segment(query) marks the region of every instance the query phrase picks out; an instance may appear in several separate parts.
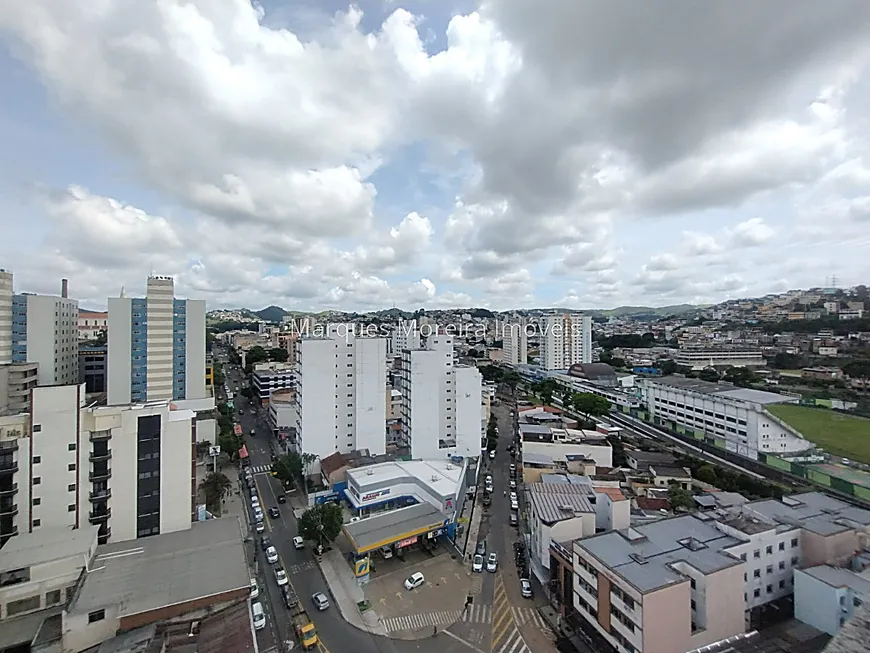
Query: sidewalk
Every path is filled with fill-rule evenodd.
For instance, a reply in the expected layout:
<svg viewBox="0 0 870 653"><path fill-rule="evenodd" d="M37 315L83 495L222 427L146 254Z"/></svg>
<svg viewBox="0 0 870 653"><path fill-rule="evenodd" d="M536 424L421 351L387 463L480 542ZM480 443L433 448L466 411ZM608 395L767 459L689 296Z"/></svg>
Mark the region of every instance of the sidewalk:
<svg viewBox="0 0 870 653"><path fill-rule="evenodd" d="M352 570L343 558L337 546L329 551L325 552L319 563L320 568L329 588L330 594L338 607L343 619L358 629L377 635L387 636L386 630L381 623L378 615L373 608L360 613L358 604L366 600L363 590L357 583Z"/></svg>

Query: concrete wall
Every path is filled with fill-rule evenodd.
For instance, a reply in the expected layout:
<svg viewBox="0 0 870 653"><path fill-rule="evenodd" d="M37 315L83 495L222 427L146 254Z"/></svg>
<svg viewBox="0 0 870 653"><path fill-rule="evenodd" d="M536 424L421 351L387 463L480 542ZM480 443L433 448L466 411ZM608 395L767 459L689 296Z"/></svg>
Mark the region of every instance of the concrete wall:
<svg viewBox="0 0 870 653"><path fill-rule="evenodd" d="M186 323L185 376L185 399L198 399L207 397L205 376L206 358L206 340L205 336L206 320L206 302L202 300L186 300Z"/></svg>
<svg viewBox="0 0 870 653"><path fill-rule="evenodd" d="M804 529L801 533L800 542L802 555L801 560L801 566L806 567L822 564L838 565L844 562L860 549L857 531L850 530L827 536L816 534Z"/></svg>
<svg viewBox="0 0 870 653"><path fill-rule="evenodd" d="M131 312L132 304L129 298L108 298L108 329L107 379L108 405L120 405L129 403L131 396L131 370L132 364L131 355L132 335Z"/></svg>
<svg viewBox="0 0 870 653"><path fill-rule="evenodd" d="M386 405L386 371L387 341L383 338L354 338L351 357L344 357L353 362L354 386L355 399L353 409L355 414L354 449L368 449L372 455L380 455L385 453L386 440L385 433Z"/></svg>

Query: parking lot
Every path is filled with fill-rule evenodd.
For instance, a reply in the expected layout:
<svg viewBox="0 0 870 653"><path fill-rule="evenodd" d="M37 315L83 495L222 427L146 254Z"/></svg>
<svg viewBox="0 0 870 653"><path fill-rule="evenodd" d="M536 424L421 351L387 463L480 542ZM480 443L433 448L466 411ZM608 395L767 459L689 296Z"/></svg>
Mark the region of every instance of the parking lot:
<svg viewBox="0 0 870 653"><path fill-rule="evenodd" d="M378 570L365 588L365 595L382 620L393 626L387 629L393 632L401 630L416 630L424 627L431 630L433 625L448 625L463 608L471 583L470 575L460 564L445 552L433 558L423 554L407 555L404 564L390 564L391 571L384 573L380 564L396 562L377 560ZM404 582L413 572L421 572L426 579L423 585L411 591L405 590ZM402 617L411 617L405 621Z"/></svg>

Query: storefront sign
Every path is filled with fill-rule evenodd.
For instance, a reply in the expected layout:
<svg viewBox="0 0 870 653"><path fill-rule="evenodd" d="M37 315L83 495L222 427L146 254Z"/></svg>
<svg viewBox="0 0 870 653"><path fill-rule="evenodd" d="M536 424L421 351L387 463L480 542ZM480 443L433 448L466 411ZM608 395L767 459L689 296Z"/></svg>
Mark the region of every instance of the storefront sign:
<svg viewBox="0 0 870 653"><path fill-rule="evenodd" d="M370 561L368 557L363 558L355 561L355 575L357 578L368 575L370 571Z"/></svg>
<svg viewBox="0 0 870 653"><path fill-rule="evenodd" d="M397 545L398 548L403 548L411 545L417 542L419 536L414 536L401 541Z"/></svg>
<svg viewBox="0 0 870 653"><path fill-rule="evenodd" d="M361 501L362 503L366 503L380 498L389 495L391 490L390 488L386 488L381 490L375 491L362 496Z"/></svg>
<svg viewBox="0 0 870 653"><path fill-rule="evenodd" d="M453 506L454 502L452 498L446 500L445 505L445 511L449 511L453 510Z"/></svg>
<svg viewBox="0 0 870 653"><path fill-rule="evenodd" d="M444 530L445 529L441 528L434 531L429 532L427 535L427 539L434 539L440 536L444 533Z"/></svg>

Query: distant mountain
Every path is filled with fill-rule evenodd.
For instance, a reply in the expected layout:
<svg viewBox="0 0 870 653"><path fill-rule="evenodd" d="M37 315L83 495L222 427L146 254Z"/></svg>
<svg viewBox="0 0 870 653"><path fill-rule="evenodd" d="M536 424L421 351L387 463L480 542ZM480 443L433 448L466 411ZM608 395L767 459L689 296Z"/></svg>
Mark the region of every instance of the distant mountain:
<svg viewBox="0 0 870 653"><path fill-rule="evenodd" d="M252 311L252 313L261 319L268 322L280 323L284 317L291 314L283 308L273 305L257 311Z"/></svg>
<svg viewBox="0 0 870 653"><path fill-rule="evenodd" d="M700 309L701 307L689 304L680 304L661 307L631 306L622 306L610 310L592 311L594 313L610 317L622 317L640 315L654 315L658 317L677 316L692 312Z"/></svg>

